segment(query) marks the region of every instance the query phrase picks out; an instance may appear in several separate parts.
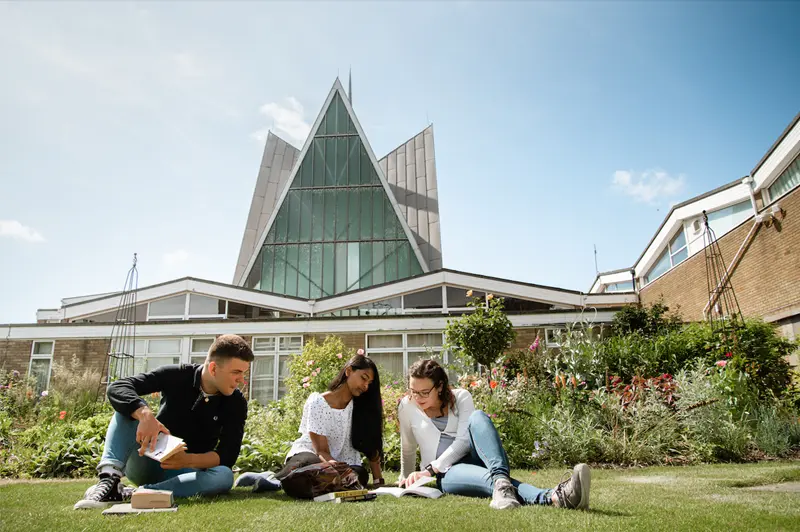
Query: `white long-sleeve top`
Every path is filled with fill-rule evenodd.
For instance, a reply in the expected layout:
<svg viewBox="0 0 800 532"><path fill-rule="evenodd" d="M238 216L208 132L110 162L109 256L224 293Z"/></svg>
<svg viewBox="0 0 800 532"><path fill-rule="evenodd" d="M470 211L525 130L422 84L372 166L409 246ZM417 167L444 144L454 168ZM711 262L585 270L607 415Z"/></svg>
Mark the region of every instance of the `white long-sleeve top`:
<svg viewBox="0 0 800 532"><path fill-rule="evenodd" d="M444 473L454 464L469 453L470 443L468 428L470 415L475 411L473 400L470 392L464 389L452 389L455 399L455 407L449 409L447 424L443 433L455 437L451 445L437 458L436 453L438 449L441 432L409 396L403 398L398 407L398 416L400 423L401 449L401 471L400 480L405 479L408 475L416 470L416 451L419 446L422 467L430 464L438 471Z"/></svg>

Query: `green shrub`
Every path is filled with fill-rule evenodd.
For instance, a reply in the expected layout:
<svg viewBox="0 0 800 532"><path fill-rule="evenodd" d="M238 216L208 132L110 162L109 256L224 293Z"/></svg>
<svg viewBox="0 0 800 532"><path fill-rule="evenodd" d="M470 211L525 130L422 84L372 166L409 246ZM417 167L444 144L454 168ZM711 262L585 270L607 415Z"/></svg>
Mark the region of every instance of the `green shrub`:
<svg viewBox="0 0 800 532"><path fill-rule="evenodd" d="M611 328L614 335L621 336L633 334L647 336L655 336L679 329L682 321L678 313L669 313L669 307L663 304L663 300L659 301L649 306L635 305L625 306L614 315Z"/></svg>

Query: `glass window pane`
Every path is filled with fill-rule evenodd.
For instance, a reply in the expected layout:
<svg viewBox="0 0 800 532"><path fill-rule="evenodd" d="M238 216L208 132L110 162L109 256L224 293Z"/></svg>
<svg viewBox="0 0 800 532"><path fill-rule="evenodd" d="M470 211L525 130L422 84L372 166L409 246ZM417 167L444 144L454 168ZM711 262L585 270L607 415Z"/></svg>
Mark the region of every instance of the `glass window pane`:
<svg viewBox="0 0 800 532"><path fill-rule="evenodd" d="M344 293L347 289L347 243L337 243L335 253L336 253L335 262L335 294Z"/></svg>
<svg viewBox="0 0 800 532"><path fill-rule="evenodd" d="M335 139L336 151L336 165L334 185L345 185L347 182L347 172L348 150L348 137L340 137Z"/></svg>
<svg viewBox="0 0 800 532"><path fill-rule="evenodd" d="M347 290L350 291L359 288L360 269L360 260L359 243L347 243Z"/></svg>
<svg viewBox="0 0 800 532"><path fill-rule="evenodd" d="M257 353L272 352L276 351L276 339L273 337L268 337L264 338L254 338L253 351Z"/></svg>
<svg viewBox="0 0 800 532"><path fill-rule="evenodd" d="M385 236L385 223L384 202L385 190L381 187L377 187L372 189L371 189L373 197L373 214L372 221L373 239L383 239Z"/></svg>
<svg viewBox="0 0 800 532"><path fill-rule="evenodd" d="M191 339L191 354L202 354L204 358L214 341L213 338L205 338L201 339Z"/></svg>
<svg viewBox="0 0 800 532"><path fill-rule="evenodd" d="M290 190L287 197L289 209L288 224L288 235L287 242L299 242L301 210L301 191L294 190Z"/></svg>
<svg viewBox="0 0 800 532"><path fill-rule="evenodd" d="M333 241L335 236L336 204L336 189L328 189L322 191L324 198L324 214L323 237L324 241Z"/></svg>
<svg viewBox="0 0 800 532"><path fill-rule="evenodd" d="M334 276L335 270L335 263L334 244L323 244L323 265L322 269L323 281L323 297L333 295L335 292Z"/></svg>
<svg viewBox="0 0 800 532"><path fill-rule="evenodd" d="M415 333L407 335L407 347L412 348L434 347L439 348L442 346L442 333Z"/></svg>
<svg viewBox="0 0 800 532"><path fill-rule="evenodd" d="M185 295L181 295L164 299L158 301L154 301L149 304L149 316L183 316L185 312Z"/></svg>
<svg viewBox="0 0 800 532"><path fill-rule="evenodd" d="M347 240L348 230L348 189L337 189L336 192L337 200L336 215L335 240Z"/></svg>
<svg viewBox="0 0 800 532"><path fill-rule="evenodd" d="M309 297L312 299L317 299L321 297L322 293L322 268L323 260L322 251L323 247L322 244L314 244L311 246L310 263L310 288Z"/></svg>
<svg viewBox="0 0 800 532"><path fill-rule="evenodd" d="M664 273L670 269L670 259L669 255L665 249L655 264L648 273L646 277L647 282L650 282Z"/></svg>
<svg viewBox="0 0 800 532"><path fill-rule="evenodd" d="M258 254L251 270L248 274L245 284L245 288L260 289L263 272L262 273L264 254L264 248L262 247Z"/></svg>
<svg viewBox="0 0 800 532"><path fill-rule="evenodd" d="M359 189L349 189L348 192L349 199L348 204L348 240L355 241L360 240L360 193Z"/></svg>
<svg viewBox="0 0 800 532"><path fill-rule="evenodd" d="M396 250L397 242L393 241L385 242L386 255L384 263L385 269L385 282L391 282L397 280L397 254Z"/></svg>
<svg viewBox="0 0 800 532"><path fill-rule="evenodd" d="M265 244L274 243L275 241L275 235L277 223L277 219L276 219L269 231L265 239Z"/></svg>
<svg viewBox="0 0 800 532"><path fill-rule="evenodd" d="M297 245L288 245L286 251L286 284L284 294L293 296L297 296L299 258L299 250Z"/></svg>
<svg viewBox="0 0 800 532"><path fill-rule="evenodd" d="M268 403L274 400L274 378L266 379L251 379L249 384L251 388L251 400L254 400L263 405Z"/></svg>
<svg viewBox="0 0 800 532"><path fill-rule="evenodd" d="M681 229L670 244L670 252L674 254L678 250L686 245L685 234L683 230Z"/></svg>
<svg viewBox="0 0 800 532"><path fill-rule="evenodd" d="M370 159L364 146L362 144L361 149L361 184L374 184L378 182L377 175Z"/></svg>
<svg viewBox="0 0 800 532"><path fill-rule="evenodd" d="M336 138L325 138L325 186L336 186Z"/></svg>
<svg viewBox="0 0 800 532"><path fill-rule="evenodd" d="M297 297L307 298L309 297L310 283L310 254L311 244L303 244L299 246L299 258L298 281Z"/></svg>
<svg viewBox="0 0 800 532"><path fill-rule="evenodd" d="M312 204L311 231L312 233L311 240L316 241L321 241L323 238L324 210L324 190L314 190L312 194Z"/></svg>
<svg viewBox="0 0 800 532"><path fill-rule="evenodd" d="M414 251L412 249L410 252L410 258L411 266L410 275L413 276L419 275L423 273L423 271L421 267L418 259Z"/></svg>
<svg viewBox="0 0 800 532"><path fill-rule="evenodd" d="M385 279L385 255L384 257L385 246L385 242L373 242L372 280L373 286L384 283Z"/></svg>
<svg viewBox="0 0 800 532"><path fill-rule="evenodd" d="M780 176L769 188L769 197L770 201L774 201L794 188L800 185L800 157L798 157Z"/></svg>
<svg viewBox="0 0 800 532"><path fill-rule="evenodd" d="M410 276L410 259L409 261L410 246L407 241L398 244L397 250L398 256L398 279L404 279Z"/></svg>
<svg viewBox="0 0 800 532"><path fill-rule="evenodd" d="M439 287L423 291L404 295L404 307L407 309L438 309L442 308L442 289Z"/></svg>
<svg viewBox="0 0 800 532"><path fill-rule="evenodd" d="M190 363L193 364L204 364L205 362L206 356L191 356L190 359Z"/></svg>
<svg viewBox="0 0 800 532"><path fill-rule="evenodd" d="M43 391L47 389L48 382L50 374L51 363L51 359L32 359L30 367L30 376L35 379L35 391L38 396Z"/></svg>
<svg viewBox="0 0 800 532"><path fill-rule="evenodd" d="M372 260L373 256L372 243L368 242L361 242L359 246L360 264L359 269L361 276L359 282L359 288L366 288L372 286Z"/></svg>
<svg viewBox="0 0 800 532"><path fill-rule="evenodd" d="M302 336L291 336L287 337L280 337L279 347L281 352L291 352L294 354L299 354L300 351L302 351Z"/></svg>
<svg viewBox="0 0 800 532"><path fill-rule="evenodd" d="M674 267L679 264L688 258L688 248L684 247L682 250L672 256L672 263Z"/></svg>
<svg viewBox="0 0 800 532"><path fill-rule="evenodd" d="M372 237L373 228L372 227L372 189L368 188L361 189L359 194L360 198L360 240L370 240Z"/></svg>
<svg viewBox="0 0 800 532"><path fill-rule="evenodd" d="M152 339L148 341L148 355L157 354L180 354L181 350L181 338L171 338L169 339Z"/></svg>
<svg viewBox="0 0 800 532"><path fill-rule="evenodd" d="M403 339L402 334L392 334L390 335L367 335L367 345L368 349L403 348Z"/></svg>
<svg viewBox="0 0 800 532"><path fill-rule="evenodd" d="M398 221L392 205L387 195L384 193L384 238L396 238L398 233Z"/></svg>
<svg viewBox="0 0 800 532"><path fill-rule="evenodd" d="M273 288L273 271L274 273L273 264L275 246L265 246L262 251L263 252L262 275L261 280L260 289L267 292L271 292Z"/></svg>
<svg viewBox="0 0 800 532"><path fill-rule="evenodd" d="M341 98L337 98L337 133L347 133L349 128L349 116L347 112L346 108Z"/></svg>
<svg viewBox="0 0 800 532"><path fill-rule="evenodd" d="M278 212L275 222L275 243L284 243L287 241L288 229L288 223L289 219L288 214L288 210L289 204L287 199L285 199Z"/></svg>
<svg viewBox="0 0 800 532"><path fill-rule="evenodd" d="M347 170L348 179L347 183L352 185L361 183L360 170L360 156L361 142L358 137L348 137L348 154L349 152Z"/></svg>
<svg viewBox="0 0 800 532"><path fill-rule="evenodd" d="M324 145L324 139L314 138L312 142L311 150L313 153L312 159L313 163L313 183L315 187L323 187L325 183L325 168Z"/></svg>
<svg viewBox="0 0 800 532"><path fill-rule="evenodd" d="M219 301L218 299L196 294L190 294L189 311L189 315L215 315L219 313Z"/></svg>
<svg viewBox="0 0 800 532"><path fill-rule="evenodd" d="M273 292L280 294L285 293L286 261L286 246L284 245L275 246L274 274L273 279Z"/></svg>
<svg viewBox="0 0 800 532"><path fill-rule="evenodd" d="M317 135L326 135L327 133L327 115L323 117L323 118L318 129Z"/></svg>
<svg viewBox="0 0 800 532"><path fill-rule="evenodd" d="M152 371L160 367L168 365L175 365L180 363L180 358L176 356L177 357L156 357L148 356L146 362L146 371Z"/></svg>
<svg viewBox="0 0 800 532"><path fill-rule="evenodd" d="M33 355L52 355L53 351L53 342L34 342Z"/></svg>
<svg viewBox="0 0 800 532"><path fill-rule="evenodd" d="M302 187L311 187L313 184L313 178L312 159L309 152L306 156L301 165L300 172L300 182ZM293 186L298 180L296 177Z"/></svg>
<svg viewBox="0 0 800 532"><path fill-rule="evenodd" d="M394 352L392 353L368 353L369 358L373 360L378 367L381 378L383 383L388 383L391 379L402 377L404 373L403 360L403 352Z"/></svg>
<svg viewBox="0 0 800 532"><path fill-rule="evenodd" d="M300 194L300 223L299 242L309 242L311 239L311 228L313 215L312 206L312 192L309 190L303 190Z"/></svg>
<svg viewBox="0 0 800 532"><path fill-rule="evenodd" d="M446 291L447 295L448 307L455 308L463 308L467 306L467 302L472 300L475 298L485 298L485 292L473 291L472 297L467 297L466 293L468 290L463 288L447 286Z"/></svg>

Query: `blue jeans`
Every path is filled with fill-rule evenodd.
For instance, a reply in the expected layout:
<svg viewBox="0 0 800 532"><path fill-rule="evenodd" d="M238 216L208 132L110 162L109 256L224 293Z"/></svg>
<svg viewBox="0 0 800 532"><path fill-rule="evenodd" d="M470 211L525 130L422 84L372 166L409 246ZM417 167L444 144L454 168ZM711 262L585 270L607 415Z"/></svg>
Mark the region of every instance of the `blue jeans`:
<svg viewBox="0 0 800 532"><path fill-rule="evenodd" d="M477 410L469 417L470 453L453 466L439 479L440 489L445 493L475 497L491 497L493 493L494 480L500 477L510 478L510 467L498 433L491 420L484 412ZM516 489L521 503L531 505L551 505L552 489L544 490L511 478L511 482Z"/></svg>
<svg viewBox="0 0 800 532"><path fill-rule="evenodd" d="M175 497L187 497L198 494L210 495L228 492L233 486L233 472L228 466L218 466L207 469L186 468L177 470L166 470L161 468L160 463L145 456L139 456L138 452L139 446L136 442L137 421L115 412L107 431L103 454L97 469L110 465L125 473L129 480L143 488L172 491Z"/></svg>

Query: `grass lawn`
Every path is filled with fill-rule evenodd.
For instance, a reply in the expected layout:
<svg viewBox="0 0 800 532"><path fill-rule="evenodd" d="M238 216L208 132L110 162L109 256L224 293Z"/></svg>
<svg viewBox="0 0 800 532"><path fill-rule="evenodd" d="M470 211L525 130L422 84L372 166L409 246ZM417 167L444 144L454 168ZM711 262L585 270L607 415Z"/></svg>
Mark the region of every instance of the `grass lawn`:
<svg viewBox="0 0 800 532"><path fill-rule="evenodd" d="M545 507L525 507L512 511L493 511L488 506L489 500L449 496L436 500L384 496L375 501L340 505L292 501L280 492L254 496L249 489L237 489L231 494L214 498L180 500L177 513L121 516L102 516L99 510L74 511L71 507L93 480L57 481L0 481L0 530L27 532L35 530L216 530L403 530L460 530L578 530L800 530L800 493L758 491L747 488L786 481L800 481L800 461L733 465L720 465L612 470L593 470L590 512L568 511ZM539 472L514 471L515 478L549 488L560 480L562 470L544 470Z"/></svg>

